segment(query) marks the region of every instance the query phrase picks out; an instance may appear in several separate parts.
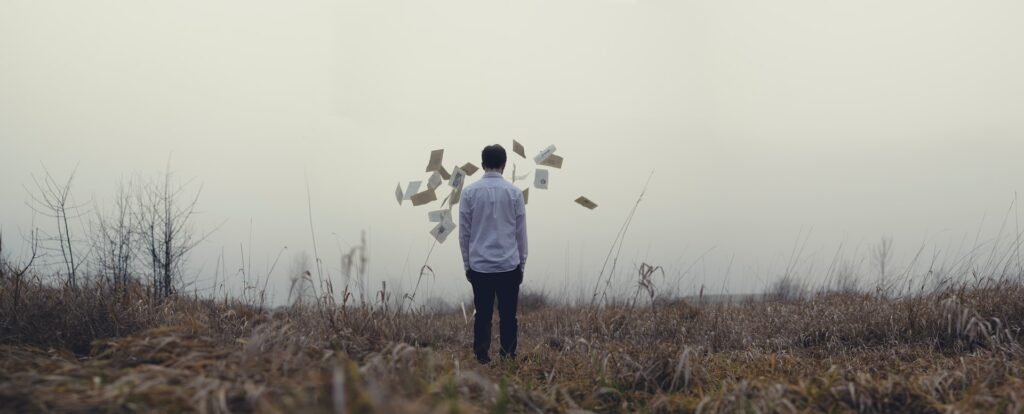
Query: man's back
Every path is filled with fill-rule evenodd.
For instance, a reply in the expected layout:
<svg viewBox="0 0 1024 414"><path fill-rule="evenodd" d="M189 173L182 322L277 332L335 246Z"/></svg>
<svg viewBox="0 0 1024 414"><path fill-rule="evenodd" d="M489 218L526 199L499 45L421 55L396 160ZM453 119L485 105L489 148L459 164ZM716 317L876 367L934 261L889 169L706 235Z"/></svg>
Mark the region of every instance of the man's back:
<svg viewBox="0 0 1024 414"><path fill-rule="evenodd" d="M494 171L487 171L482 179L464 189L460 201L460 244L466 269L482 273L499 273L513 270L525 263L527 252L525 213L525 203L521 191L502 177L501 173Z"/></svg>

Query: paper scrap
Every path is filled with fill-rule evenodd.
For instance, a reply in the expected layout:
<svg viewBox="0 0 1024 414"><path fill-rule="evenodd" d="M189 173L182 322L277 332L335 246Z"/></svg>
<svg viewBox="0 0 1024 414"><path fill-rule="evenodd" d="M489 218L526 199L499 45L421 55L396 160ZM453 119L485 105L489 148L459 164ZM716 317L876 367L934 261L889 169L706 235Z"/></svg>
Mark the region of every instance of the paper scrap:
<svg viewBox="0 0 1024 414"><path fill-rule="evenodd" d="M450 216L448 218L441 222L430 231L430 233L439 243L443 243L446 239L457 227L455 223L450 220Z"/></svg>
<svg viewBox="0 0 1024 414"><path fill-rule="evenodd" d="M575 202L587 208L592 210L596 208L597 204L587 198L583 196L581 196L575 200Z"/></svg>
<svg viewBox="0 0 1024 414"><path fill-rule="evenodd" d="M471 176L477 172L479 168L471 163L467 163L462 166L461 169L465 172L467 176Z"/></svg>
<svg viewBox="0 0 1024 414"><path fill-rule="evenodd" d="M537 169L536 172L534 182L534 187L541 189L548 189L549 180L548 182L549 175L549 171L545 169Z"/></svg>
<svg viewBox="0 0 1024 414"><path fill-rule="evenodd" d="M457 188L462 186L465 180L466 174L460 167L455 167L450 180L449 181L449 185L454 188Z"/></svg>
<svg viewBox="0 0 1024 414"><path fill-rule="evenodd" d="M442 164L444 149L439 149L431 152L430 160L426 168L425 172L429 172L436 171L442 168Z"/></svg>
<svg viewBox="0 0 1024 414"><path fill-rule="evenodd" d="M405 200L410 200L413 196L417 194L422 183L421 181L413 181L409 183L406 189L404 197Z"/></svg>
<svg viewBox="0 0 1024 414"><path fill-rule="evenodd" d="M427 184L427 187L432 190L440 186L442 182L442 178L439 172L435 171L430 177Z"/></svg>
<svg viewBox="0 0 1024 414"><path fill-rule="evenodd" d="M396 188L395 194L398 204L401 205L403 200L404 200L404 193L402 190L400 182L399 182Z"/></svg>
<svg viewBox="0 0 1024 414"><path fill-rule="evenodd" d="M534 157L535 164L541 164L550 156L556 151L556 147L554 145L550 145Z"/></svg>
<svg viewBox="0 0 1024 414"><path fill-rule="evenodd" d="M443 167L442 167L437 171L440 175L443 180L448 180L452 177L451 176L447 170Z"/></svg>
<svg viewBox="0 0 1024 414"><path fill-rule="evenodd" d="M417 206L429 203L437 199L435 189L429 189L411 197L410 199L413 203L413 206Z"/></svg>
<svg viewBox="0 0 1024 414"><path fill-rule="evenodd" d="M524 146L522 144L515 140L513 140L513 151L514 153L519 155L523 158L526 158Z"/></svg>
<svg viewBox="0 0 1024 414"><path fill-rule="evenodd" d="M445 220L451 213L451 209L443 209L441 210L437 210L428 212L428 218L430 222L441 222Z"/></svg>
<svg viewBox="0 0 1024 414"><path fill-rule="evenodd" d="M549 156L540 163L540 165L547 166L555 168L562 168L563 159L560 155L552 154Z"/></svg>
<svg viewBox="0 0 1024 414"><path fill-rule="evenodd" d="M523 195L524 205L527 204L528 204L529 196L529 188L527 188L522 191Z"/></svg>

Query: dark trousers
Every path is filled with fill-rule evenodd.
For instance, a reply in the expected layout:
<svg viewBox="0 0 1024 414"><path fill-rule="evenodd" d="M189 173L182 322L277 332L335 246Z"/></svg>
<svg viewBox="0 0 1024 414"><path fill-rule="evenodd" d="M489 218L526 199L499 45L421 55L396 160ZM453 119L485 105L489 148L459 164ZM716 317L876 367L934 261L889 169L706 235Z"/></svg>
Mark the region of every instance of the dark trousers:
<svg viewBox="0 0 1024 414"><path fill-rule="evenodd" d="M489 360L489 353L491 338L491 324L494 306L496 298L500 322L500 338L501 348L499 352L501 356L514 358L516 354L518 325L516 316L519 290L520 285L523 279L523 272L519 268L508 272L498 273L482 273L471 270L467 271L467 277L472 285L475 309L474 340L473 349L477 358L483 361Z"/></svg>

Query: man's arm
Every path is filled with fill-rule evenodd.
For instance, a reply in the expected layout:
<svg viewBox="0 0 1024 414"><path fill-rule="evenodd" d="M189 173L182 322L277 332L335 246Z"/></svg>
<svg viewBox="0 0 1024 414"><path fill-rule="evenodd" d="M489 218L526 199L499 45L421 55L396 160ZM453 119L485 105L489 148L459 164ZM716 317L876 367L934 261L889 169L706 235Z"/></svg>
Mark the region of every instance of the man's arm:
<svg viewBox="0 0 1024 414"><path fill-rule="evenodd" d="M472 207L470 204L469 194L463 194L459 204L459 241L465 270L468 271L470 269L469 264L469 253L470 233L472 221Z"/></svg>
<svg viewBox="0 0 1024 414"><path fill-rule="evenodd" d="M516 202L516 211L517 215L516 220L516 236L521 267L524 268L528 254L528 246L526 224L526 219L525 202L521 193Z"/></svg>

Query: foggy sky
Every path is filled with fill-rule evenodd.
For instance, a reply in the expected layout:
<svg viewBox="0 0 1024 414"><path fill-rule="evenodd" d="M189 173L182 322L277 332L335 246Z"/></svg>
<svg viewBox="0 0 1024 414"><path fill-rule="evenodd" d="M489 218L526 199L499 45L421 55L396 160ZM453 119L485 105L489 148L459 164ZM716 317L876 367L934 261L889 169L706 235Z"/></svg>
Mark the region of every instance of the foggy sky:
<svg viewBox="0 0 1024 414"><path fill-rule="evenodd" d="M21 255L20 235L34 223L24 187L45 167L59 177L78 167L74 193L94 211L105 209L120 177L157 175L169 160L177 178L202 185L196 229L217 229L196 251L189 263L199 289L209 286L222 251L233 290L251 238L254 270L263 273L283 246L288 249L269 280L278 303L284 300L291 256L312 251L305 183L308 176L318 250L330 275L338 278L338 249L356 243L362 230L370 231L372 287L410 289L431 245L425 207L398 206L393 197L395 183L422 180L430 149L446 148L445 166L478 161L482 146L523 141L530 156L552 143L565 158L565 169L552 171L550 191L532 190L528 212L530 251L525 288L576 294L590 289L613 240L651 171L654 177L625 239L618 282L627 287L639 262L665 266L668 286L756 292L784 271L796 244L808 238L799 262L805 277L816 278L841 244L851 257L859 257L882 237L892 237L904 261L925 244L931 253L951 256L1017 227L1012 203L1024 180L1024 76L1024 4L1012 1L538 1L120 1L56 2L10 0L0 3L0 220L6 247ZM422 290L454 301L469 296L455 237L435 249L429 263L437 275ZM591 212L571 202L583 194L601 205ZM35 216L36 226L53 224Z"/></svg>

